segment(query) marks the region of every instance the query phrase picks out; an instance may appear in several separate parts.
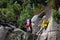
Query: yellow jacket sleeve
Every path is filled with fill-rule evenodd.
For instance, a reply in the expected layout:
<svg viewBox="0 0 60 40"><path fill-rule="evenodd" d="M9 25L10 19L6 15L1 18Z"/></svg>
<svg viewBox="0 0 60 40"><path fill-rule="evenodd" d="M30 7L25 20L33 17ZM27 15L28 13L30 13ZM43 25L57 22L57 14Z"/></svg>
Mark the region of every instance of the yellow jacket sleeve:
<svg viewBox="0 0 60 40"><path fill-rule="evenodd" d="M48 21L44 21L46 22L42 22L41 26L43 27L47 27L48 25Z"/></svg>

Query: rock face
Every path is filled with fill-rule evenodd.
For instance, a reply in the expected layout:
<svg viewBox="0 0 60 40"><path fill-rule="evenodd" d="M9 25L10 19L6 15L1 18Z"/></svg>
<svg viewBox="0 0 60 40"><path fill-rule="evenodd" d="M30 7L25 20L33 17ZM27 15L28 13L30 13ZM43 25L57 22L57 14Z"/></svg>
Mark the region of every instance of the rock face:
<svg viewBox="0 0 60 40"><path fill-rule="evenodd" d="M50 40L58 40L59 37L57 36L59 35L58 32L59 32L58 29L59 31L58 25L53 19L52 15L51 18L51 19L46 31L42 33L41 38L40 36L40 40L47 40L45 39Z"/></svg>
<svg viewBox="0 0 60 40"><path fill-rule="evenodd" d="M0 26L0 40L5 40L6 35L8 31L9 30L4 29L4 27L2 26Z"/></svg>
<svg viewBox="0 0 60 40"><path fill-rule="evenodd" d="M48 9L45 11L41 11L43 12L37 15L34 15L31 20L32 22L32 27L33 31L32 29L33 32L31 33L35 34L39 31L40 27L38 25L39 23L40 25L43 20L48 20L46 19L50 18L51 14L53 10L54 9ZM41 16L42 16L42 17L41 18Z"/></svg>
<svg viewBox="0 0 60 40"><path fill-rule="evenodd" d="M58 38L58 34L59 36L58 31L59 33L58 29L59 31L58 25L53 19L53 17L51 17L51 20L49 24L47 29L48 35L48 40L57 40Z"/></svg>
<svg viewBox="0 0 60 40"><path fill-rule="evenodd" d="M53 20L53 17L51 17L51 19L47 29L47 31L49 31L54 30L52 31L56 30L57 32L58 28L58 24Z"/></svg>
<svg viewBox="0 0 60 40"><path fill-rule="evenodd" d="M40 35L40 39L38 40L47 40L45 39L50 40L58 40L59 37L57 36L59 35L58 32L59 32L58 29L59 31L58 25L53 19L52 14L51 14L53 11L53 9L52 9L48 11L47 9L46 13L46 17L42 19L45 20L43 19L47 20L49 17L51 19L47 28L47 30ZM36 28L36 30L37 30L37 29Z"/></svg>
<svg viewBox="0 0 60 40"><path fill-rule="evenodd" d="M19 29L19 30L14 29L17 30L15 32L10 34L7 39L8 40L8 39L11 40L18 40L16 39L21 40L36 40L37 39L37 35L36 35L29 33L23 31Z"/></svg>
<svg viewBox="0 0 60 40"><path fill-rule="evenodd" d="M31 19L32 23L32 30L33 32L31 33L35 34L36 34L36 33L39 29L38 24L41 19L42 18L38 18L38 15L37 15L33 16L33 18ZM36 29L37 29L37 30L36 31Z"/></svg>

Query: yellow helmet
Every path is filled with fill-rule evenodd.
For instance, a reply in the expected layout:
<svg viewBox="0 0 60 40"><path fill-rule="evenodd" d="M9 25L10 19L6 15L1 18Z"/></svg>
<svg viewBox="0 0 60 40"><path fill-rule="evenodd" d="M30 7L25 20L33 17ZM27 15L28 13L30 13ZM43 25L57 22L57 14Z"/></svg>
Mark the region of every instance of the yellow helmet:
<svg viewBox="0 0 60 40"><path fill-rule="evenodd" d="M48 21L47 20L43 20L42 25L42 27L44 27L48 26Z"/></svg>

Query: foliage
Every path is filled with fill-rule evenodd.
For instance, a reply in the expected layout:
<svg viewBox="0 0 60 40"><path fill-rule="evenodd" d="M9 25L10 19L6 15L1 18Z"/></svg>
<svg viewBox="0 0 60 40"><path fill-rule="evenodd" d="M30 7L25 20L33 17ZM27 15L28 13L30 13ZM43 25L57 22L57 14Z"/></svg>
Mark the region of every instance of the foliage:
<svg viewBox="0 0 60 40"><path fill-rule="evenodd" d="M6 8L7 4L7 0L0 0L0 8Z"/></svg>
<svg viewBox="0 0 60 40"><path fill-rule="evenodd" d="M36 5L39 4L41 4L45 6L48 4L44 1L48 1L46 0L32 0L30 1Z"/></svg>
<svg viewBox="0 0 60 40"><path fill-rule="evenodd" d="M15 15L13 11L13 9L2 9L2 16L1 14L2 18L2 20L4 20L5 22L8 21L6 22L15 21L13 20L17 18L14 17Z"/></svg>
<svg viewBox="0 0 60 40"><path fill-rule="evenodd" d="M16 21L18 17L20 14L21 6L19 4L18 5L16 1L13 5L12 5L7 4L9 5L5 8L1 8L1 19L5 21L3 22L11 22Z"/></svg>
<svg viewBox="0 0 60 40"><path fill-rule="evenodd" d="M51 6L54 10L55 8L57 11L60 6L60 0L50 0L49 3L47 3L50 8Z"/></svg>
<svg viewBox="0 0 60 40"><path fill-rule="evenodd" d="M11 23L16 22L17 22L20 29L21 28L25 26L24 22L27 18L31 18L34 14L33 15L34 11L36 13L41 9L42 9L43 6L46 6L46 1L45 3L46 0L41 1L43 0L0 0L0 20L4 21L5 22L13 22Z"/></svg>
<svg viewBox="0 0 60 40"><path fill-rule="evenodd" d="M27 5L23 5L23 10L21 11L21 14L20 14L20 19L18 19L18 21L20 26L19 26L20 28L25 27L25 21L27 18L31 18L33 14L32 14L32 9L31 9L30 3L27 4ZM28 1L29 2L29 1ZM20 20L20 21L19 21Z"/></svg>
<svg viewBox="0 0 60 40"><path fill-rule="evenodd" d="M55 8L55 0L51 0L48 4L48 6Z"/></svg>
<svg viewBox="0 0 60 40"><path fill-rule="evenodd" d="M56 10L54 10L53 13L53 17L56 22L60 24L60 11Z"/></svg>

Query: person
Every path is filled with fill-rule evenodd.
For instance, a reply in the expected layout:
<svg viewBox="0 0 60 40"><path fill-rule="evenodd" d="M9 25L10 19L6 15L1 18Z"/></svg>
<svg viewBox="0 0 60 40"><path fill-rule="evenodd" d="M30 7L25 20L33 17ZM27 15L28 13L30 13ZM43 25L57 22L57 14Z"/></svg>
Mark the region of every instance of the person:
<svg viewBox="0 0 60 40"><path fill-rule="evenodd" d="M43 20L41 26L46 29L48 25L48 21L47 20Z"/></svg>
<svg viewBox="0 0 60 40"><path fill-rule="evenodd" d="M43 20L41 25L40 24L37 26L41 26L41 27L39 31L35 34L37 34L41 33L41 35L43 31L46 30L47 27L49 22L47 20Z"/></svg>
<svg viewBox="0 0 60 40"><path fill-rule="evenodd" d="M26 21L26 25L25 25L28 33L29 31L31 33L32 32L31 21L32 20L28 19Z"/></svg>

